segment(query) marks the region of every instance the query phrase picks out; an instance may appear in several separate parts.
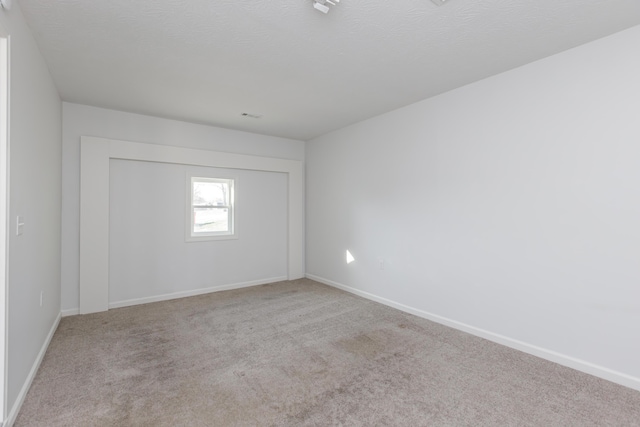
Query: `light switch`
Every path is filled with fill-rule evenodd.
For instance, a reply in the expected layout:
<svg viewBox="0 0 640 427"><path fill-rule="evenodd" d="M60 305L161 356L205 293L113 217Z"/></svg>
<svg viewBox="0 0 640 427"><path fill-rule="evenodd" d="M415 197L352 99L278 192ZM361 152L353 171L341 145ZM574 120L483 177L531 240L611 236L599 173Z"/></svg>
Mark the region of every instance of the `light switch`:
<svg viewBox="0 0 640 427"><path fill-rule="evenodd" d="M23 234L24 228L24 217L22 216L17 216L16 227L16 235L19 236Z"/></svg>

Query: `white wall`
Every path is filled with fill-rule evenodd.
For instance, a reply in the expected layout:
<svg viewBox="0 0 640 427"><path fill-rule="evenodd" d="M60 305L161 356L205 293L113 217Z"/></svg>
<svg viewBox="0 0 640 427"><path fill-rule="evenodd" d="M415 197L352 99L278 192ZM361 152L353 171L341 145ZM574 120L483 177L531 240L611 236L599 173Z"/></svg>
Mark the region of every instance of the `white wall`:
<svg viewBox="0 0 640 427"><path fill-rule="evenodd" d="M23 397L37 361L60 312L60 245L61 179L61 102L46 65L15 1L10 11L0 11L0 25L10 36L10 120L9 231L8 298L7 411L14 417L18 405ZM16 236L14 228L17 214L25 217L24 235ZM42 308L39 301L41 291L44 297Z"/></svg>
<svg viewBox="0 0 640 427"><path fill-rule="evenodd" d="M297 160L304 160L305 146L304 142L170 120L63 102L63 175L62 179L63 193L62 220L62 309L68 313L78 312L79 275L79 153L80 137L84 135L123 140L236 153Z"/></svg>
<svg viewBox="0 0 640 427"><path fill-rule="evenodd" d="M283 173L196 167L183 165L111 159L110 166L109 302L112 306L146 301L164 295L184 295L199 290L238 284L285 280L287 276L287 175ZM185 242L186 202L190 176L231 178L235 179L236 231L238 239L194 242Z"/></svg>
<svg viewBox="0 0 640 427"><path fill-rule="evenodd" d="M320 137L307 143L307 272L315 277L400 304L430 317L439 316L475 331L529 350L541 349L545 356L619 381L640 389L640 68L640 26L594 42ZM348 248L357 261L347 266L343 257ZM384 271L379 269L378 258L385 259Z"/></svg>

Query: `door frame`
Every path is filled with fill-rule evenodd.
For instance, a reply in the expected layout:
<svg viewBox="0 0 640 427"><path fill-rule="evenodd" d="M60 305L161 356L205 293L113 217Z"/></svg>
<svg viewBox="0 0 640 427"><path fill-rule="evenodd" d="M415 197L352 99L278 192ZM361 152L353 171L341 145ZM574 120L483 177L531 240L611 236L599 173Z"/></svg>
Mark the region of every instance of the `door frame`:
<svg viewBox="0 0 640 427"><path fill-rule="evenodd" d="M10 116L9 112L10 98L10 39L9 34L0 26L0 422L6 419L7 401L7 340L8 296L9 240L10 231L9 216L9 175L10 164L9 159L10 149Z"/></svg>

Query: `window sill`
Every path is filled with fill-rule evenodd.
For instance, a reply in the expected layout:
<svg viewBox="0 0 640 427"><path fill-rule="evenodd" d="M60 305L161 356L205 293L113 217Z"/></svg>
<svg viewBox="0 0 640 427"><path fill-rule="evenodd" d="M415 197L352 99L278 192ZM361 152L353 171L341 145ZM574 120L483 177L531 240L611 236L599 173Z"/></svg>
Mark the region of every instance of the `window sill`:
<svg viewBox="0 0 640 427"><path fill-rule="evenodd" d="M189 243L196 242L219 241L224 240L238 240L238 234L230 234L229 235L225 235L203 236L186 236L185 242Z"/></svg>

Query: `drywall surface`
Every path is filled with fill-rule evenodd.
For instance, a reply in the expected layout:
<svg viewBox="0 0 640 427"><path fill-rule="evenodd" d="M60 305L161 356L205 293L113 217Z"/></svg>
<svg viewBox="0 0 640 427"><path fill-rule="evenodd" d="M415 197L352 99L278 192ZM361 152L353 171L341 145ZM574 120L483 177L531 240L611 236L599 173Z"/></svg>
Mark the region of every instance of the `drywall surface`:
<svg viewBox="0 0 640 427"><path fill-rule="evenodd" d="M281 279L287 276L287 175L283 173L196 167L183 165L111 159L110 164L109 304L137 301L168 294L182 294L186 292L226 285L260 281L271 278ZM192 242L185 242L185 222L189 220L186 205L191 176L235 179L236 239Z"/></svg>
<svg viewBox="0 0 640 427"><path fill-rule="evenodd" d="M61 102L46 65L23 19L19 6L15 1L10 11L0 10L0 26L10 35L10 47L9 196L8 282L7 353L7 412L14 412L23 397L42 348L60 312L60 223L61 201ZM17 215L24 218L24 233L17 237L15 227ZM43 296L41 306L40 301L41 291Z"/></svg>
<svg viewBox="0 0 640 427"><path fill-rule="evenodd" d="M320 137L307 143L307 236L307 273L413 308L633 377L640 388L640 185L640 54L640 26ZM350 265L345 262L346 249L356 258Z"/></svg>
<svg viewBox="0 0 640 427"><path fill-rule="evenodd" d="M305 142L260 135L117 111L63 102L63 175L62 179L63 193L62 220L62 309L68 313L77 309L79 305L79 209L80 137L84 135L131 141L261 156L298 160L304 160Z"/></svg>

